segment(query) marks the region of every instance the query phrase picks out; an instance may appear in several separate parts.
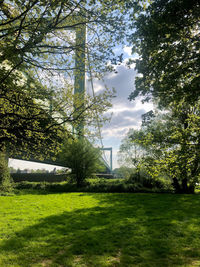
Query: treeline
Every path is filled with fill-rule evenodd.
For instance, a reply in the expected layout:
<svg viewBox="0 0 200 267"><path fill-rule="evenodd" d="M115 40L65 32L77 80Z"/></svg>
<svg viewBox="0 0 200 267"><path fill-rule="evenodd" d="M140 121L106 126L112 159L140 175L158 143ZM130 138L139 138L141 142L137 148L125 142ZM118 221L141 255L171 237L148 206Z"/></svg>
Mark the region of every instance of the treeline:
<svg viewBox="0 0 200 267"><path fill-rule="evenodd" d="M64 173L66 172L66 168L61 169L57 170L55 167L53 170L43 169L45 168L41 169L24 169L9 167L10 173L57 173L59 174Z"/></svg>

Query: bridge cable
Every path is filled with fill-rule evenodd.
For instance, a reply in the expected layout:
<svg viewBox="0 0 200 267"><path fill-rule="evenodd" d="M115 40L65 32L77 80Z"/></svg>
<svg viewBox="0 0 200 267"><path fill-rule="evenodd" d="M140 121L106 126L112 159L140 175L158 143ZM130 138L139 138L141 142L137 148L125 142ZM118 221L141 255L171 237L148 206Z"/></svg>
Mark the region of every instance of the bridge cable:
<svg viewBox="0 0 200 267"><path fill-rule="evenodd" d="M104 150L103 149L104 145L103 144L102 136L101 132L99 119L98 117L97 110L95 110L97 124L98 130L99 138L101 145L102 150L103 150L104 159L108 164L108 161ZM92 92L93 98L95 98L94 86L93 81L92 69L91 68L90 60L88 48L87 49L88 62L89 72L90 77Z"/></svg>

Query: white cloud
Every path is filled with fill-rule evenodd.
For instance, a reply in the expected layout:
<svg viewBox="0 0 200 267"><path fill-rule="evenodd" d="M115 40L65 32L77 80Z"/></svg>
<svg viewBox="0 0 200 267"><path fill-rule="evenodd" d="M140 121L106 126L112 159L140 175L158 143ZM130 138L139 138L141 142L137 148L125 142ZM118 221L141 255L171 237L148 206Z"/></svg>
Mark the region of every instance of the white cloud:
<svg viewBox="0 0 200 267"><path fill-rule="evenodd" d="M132 47L126 46L125 45L123 49L125 53L127 53L131 58L132 54Z"/></svg>
<svg viewBox="0 0 200 267"><path fill-rule="evenodd" d="M153 103L148 103L142 104L141 99L137 99L131 102L127 98L134 89L134 80L137 72L133 69L128 69L123 64L116 67L118 74L113 73L108 75L104 77L105 84L110 88L114 87L116 90L116 97L112 100L113 107L106 114L112 114L112 118L110 123L106 123L102 129L103 142L105 147L109 147L112 146L114 151L113 156L113 164L114 168L118 167L117 160L117 152L119 148L121 141L126 135L130 128L136 129L140 127L141 123L141 115L147 112L153 108ZM95 88L103 90L103 82L101 81L95 80L94 84ZM130 52L130 48L126 47L125 50Z"/></svg>

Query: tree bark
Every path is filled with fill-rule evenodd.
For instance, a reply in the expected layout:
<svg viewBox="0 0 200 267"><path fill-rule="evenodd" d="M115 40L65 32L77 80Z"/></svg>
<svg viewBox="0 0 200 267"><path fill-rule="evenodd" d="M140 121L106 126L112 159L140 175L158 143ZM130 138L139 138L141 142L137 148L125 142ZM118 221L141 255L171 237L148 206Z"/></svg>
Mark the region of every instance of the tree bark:
<svg viewBox="0 0 200 267"><path fill-rule="evenodd" d="M174 187L175 193L181 193L181 189L177 178L173 178L172 186Z"/></svg>
<svg viewBox="0 0 200 267"><path fill-rule="evenodd" d="M12 191L13 186L12 179L10 175L10 172L8 166L8 157L6 153L1 151L0 152L0 190L3 191L8 192Z"/></svg>
<svg viewBox="0 0 200 267"><path fill-rule="evenodd" d="M183 178L182 181L182 193L187 193L185 194L189 193L189 191L187 183L187 178Z"/></svg>

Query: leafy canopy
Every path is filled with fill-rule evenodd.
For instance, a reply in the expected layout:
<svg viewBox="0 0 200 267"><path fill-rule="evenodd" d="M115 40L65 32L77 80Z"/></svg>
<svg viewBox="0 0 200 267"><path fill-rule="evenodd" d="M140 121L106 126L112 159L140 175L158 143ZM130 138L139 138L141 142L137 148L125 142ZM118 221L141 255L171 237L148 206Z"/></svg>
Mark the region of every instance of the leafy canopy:
<svg viewBox="0 0 200 267"><path fill-rule="evenodd" d="M0 94L1 122L0 134L1 150L5 150L9 146L9 152L25 150L39 155L43 144L47 151L56 150L62 130L60 126L69 123L76 127L81 121L85 124L94 124L94 119L96 112L100 116L110 105L110 99L114 93L107 91L93 98L86 96L83 102L79 96L73 96L73 85L71 79L76 70L74 65L75 51L83 52L83 46L75 41L75 31L87 24L87 32L86 51L90 54L90 58L92 71L102 73L103 70L111 68L107 65L108 60L114 61L115 56L113 52L114 46L124 41L126 37L126 26L128 22L128 10L134 10L137 5L131 5L129 1L114 2L110 1L68 1L36 1L20 1L13 0L9 1L3 0L0 4L0 38L1 42L0 49ZM74 113L74 105L79 108ZM65 130L70 133L70 129L66 126ZM51 113L49 114L49 105Z"/></svg>
<svg viewBox="0 0 200 267"><path fill-rule="evenodd" d="M179 101L183 99L189 103L193 103L199 99L200 87L199 88L200 80L200 45L199 41L200 21L200 6L199 1L193 0L153 0L148 6L138 17L135 23L136 31L129 37L133 45L133 50L140 56L136 61L136 69L139 74L135 82L136 88L131 94L129 99L133 100L138 96L143 96L146 101L153 97L159 100L160 105L165 107L174 101Z"/></svg>
<svg viewBox="0 0 200 267"><path fill-rule="evenodd" d="M147 174L151 176L154 179L161 177L170 178L176 192L182 192L186 193L193 192L197 182L199 181L200 173L199 163L200 147L199 122L200 114L200 108L199 103L194 106L188 105L184 102L172 106L162 114L153 115L151 120L143 124L139 130L131 130L125 140L129 140L129 148L121 151L124 153L129 151L137 145L144 153L139 157L137 157L138 166L146 169ZM120 149L124 148L123 143Z"/></svg>

